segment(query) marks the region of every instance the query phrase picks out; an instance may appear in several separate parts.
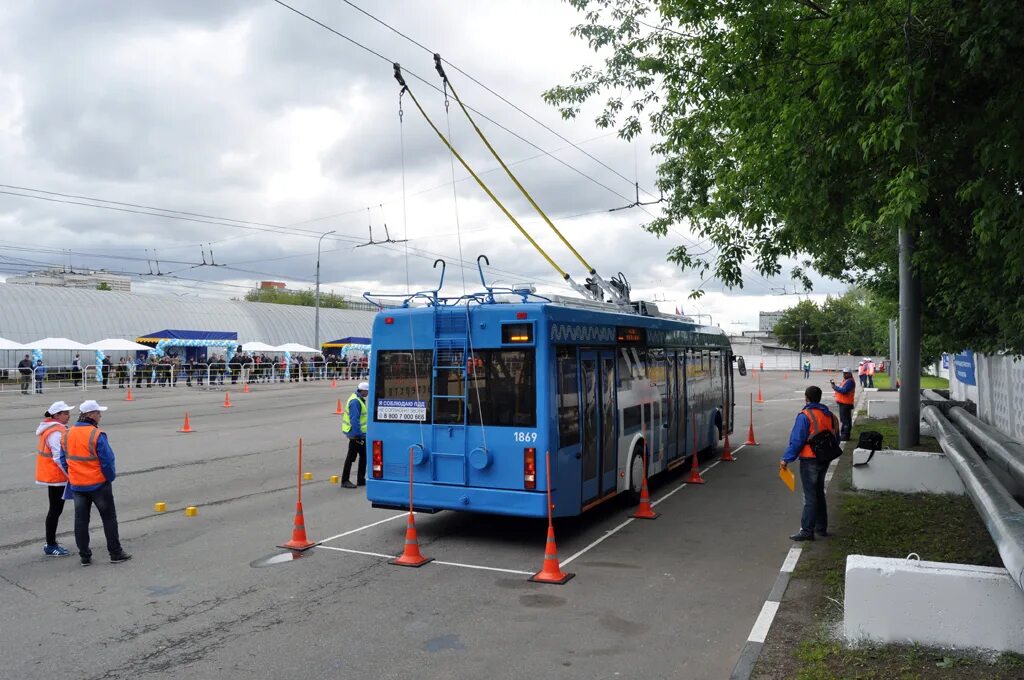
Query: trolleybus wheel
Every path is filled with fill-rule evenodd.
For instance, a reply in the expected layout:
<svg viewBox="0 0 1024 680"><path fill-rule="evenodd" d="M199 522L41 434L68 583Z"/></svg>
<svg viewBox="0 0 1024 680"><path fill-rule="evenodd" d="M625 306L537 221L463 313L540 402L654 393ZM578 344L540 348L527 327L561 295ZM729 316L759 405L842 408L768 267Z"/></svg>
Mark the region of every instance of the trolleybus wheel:
<svg viewBox="0 0 1024 680"><path fill-rule="evenodd" d="M629 474L629 483L628 496L630 504L634 505L639 504L644 471L643 460L643 448L642 444L638 444L634 449L633 453L630 459Z"/></svg>

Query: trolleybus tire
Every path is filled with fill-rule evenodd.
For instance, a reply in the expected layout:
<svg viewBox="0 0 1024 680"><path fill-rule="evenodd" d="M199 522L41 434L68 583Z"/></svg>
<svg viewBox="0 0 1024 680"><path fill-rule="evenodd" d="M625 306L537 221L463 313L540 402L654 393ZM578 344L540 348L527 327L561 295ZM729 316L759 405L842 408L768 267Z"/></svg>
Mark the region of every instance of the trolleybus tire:
<svg viewBox="0 0 1024 680"><path fill-rule="evenodd" d="M644 467L643 464L643 453L644 449L642 443L638 443L634 449L633 453L630 459L629 471L628 500L631 506L639 504Z"/></svg>

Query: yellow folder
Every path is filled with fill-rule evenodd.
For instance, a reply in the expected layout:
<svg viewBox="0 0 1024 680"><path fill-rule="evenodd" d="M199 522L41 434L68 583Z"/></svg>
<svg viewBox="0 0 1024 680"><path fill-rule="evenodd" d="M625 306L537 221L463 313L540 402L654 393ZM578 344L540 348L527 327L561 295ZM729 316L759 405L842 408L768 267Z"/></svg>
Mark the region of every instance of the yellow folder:
<svg viewBox="0 0 1024 680"><path fill-rule="evenodd" d="M780 467L779 472L779 477L791 492L795 492L795 477L793 472L787 468L784 469Z"/></svg>

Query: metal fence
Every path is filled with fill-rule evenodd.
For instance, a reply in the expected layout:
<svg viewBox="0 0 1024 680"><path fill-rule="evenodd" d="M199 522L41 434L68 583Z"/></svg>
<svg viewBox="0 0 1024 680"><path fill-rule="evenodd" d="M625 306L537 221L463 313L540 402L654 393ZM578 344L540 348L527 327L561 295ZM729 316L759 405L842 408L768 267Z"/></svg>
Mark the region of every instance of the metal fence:
<svg viewBox="0 0 1024 680"><path fill-rule="evenodd" d="M950 376L950 391L953 398L959 400L970 400L977 404L978 418L1018 441L1024 441L1024 360L1004 355L987 355L975 353L975 385L966 385L957 379L953 370Z"/></svg>
<svg viewBox="0 0 1024 680"><path fill-rule="evenodd" d="M786 371L793 372L802 370L799 353L776 354L772 353L744 355L737 351L743 357L747 370L754 369L762 369L768 371ZM804 361L809 361L813 372L825 371L830 372L838 371L844 368L850 368L855 374L859 362L866 357L861 356L841 355L816 355L804 354ZM876 370L881 371L883 364L887 366L887 360L883 357L869 357L876 363Z"/></svg>

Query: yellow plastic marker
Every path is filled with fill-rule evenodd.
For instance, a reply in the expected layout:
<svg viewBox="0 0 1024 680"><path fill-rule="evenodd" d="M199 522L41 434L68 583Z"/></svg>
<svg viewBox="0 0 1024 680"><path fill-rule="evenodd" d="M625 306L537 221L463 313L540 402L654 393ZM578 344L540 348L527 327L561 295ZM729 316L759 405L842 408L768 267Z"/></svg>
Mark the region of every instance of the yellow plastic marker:
<svg viewBox="0 0 1024 680"><path fill-rule="evenodd" d="M303 479L307 481L311 481L313 478L313 474L310 472L305 472L303 475Z"/></svg>
<svg viewBox="0 0 1024 680"><path fill-rule="evenodd" d="M159 513L166 512L166 502L156 502L154 505L154 511Z"/></svg>
<svg viewBox="0 0 1024 680"><path fill-rule="evenodd" d="M329 480L330 484L338 484L340 480L339 476L337 475L333 475L329 477Z"/></svg>
<svg viewBox="0 0 1024 680"><path fill-rule="evenodd" d="M795 476L791 469L779 467L779 477L791 492L795 492Z"/></svg>
<svg viewBox="0 0 1024 680"><path fill-rule="evenodd" d="M190 506L185 508L185 515L188 517L192 517L197 516L198 512L198 508L194 506Z"/></svg>

